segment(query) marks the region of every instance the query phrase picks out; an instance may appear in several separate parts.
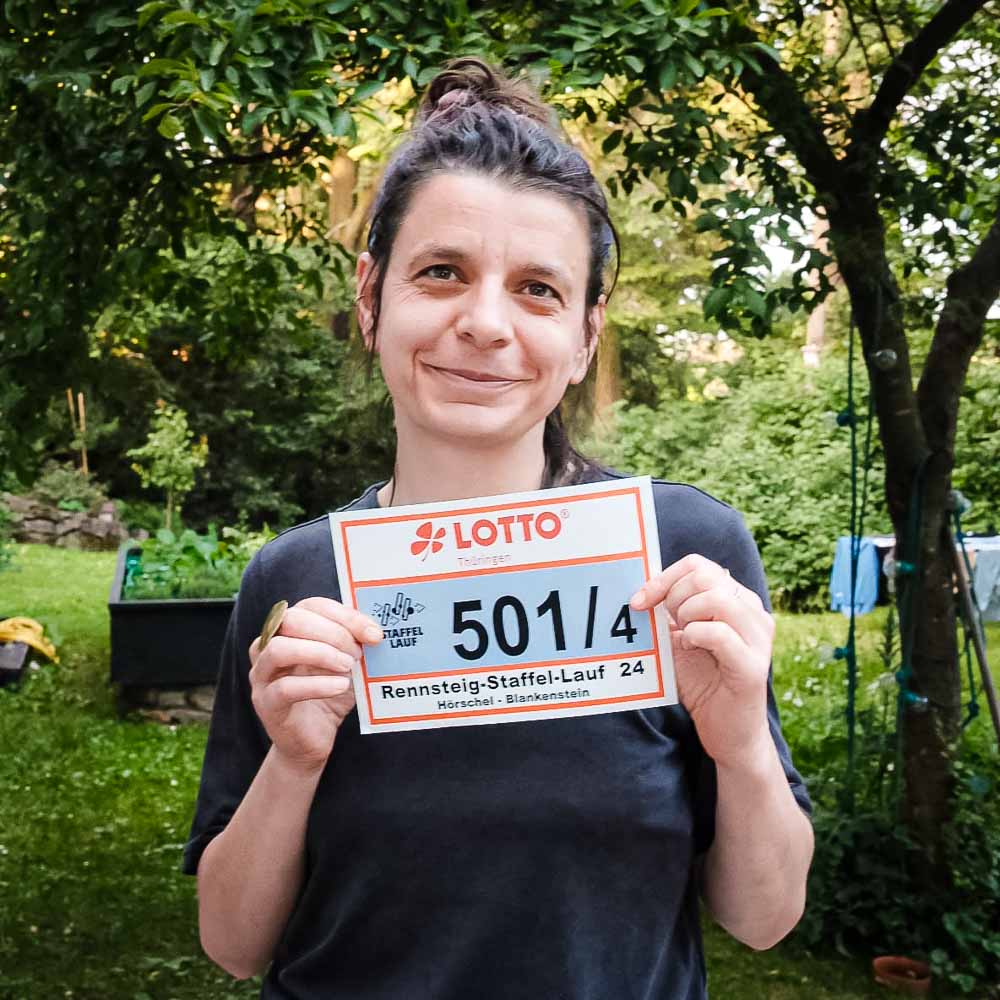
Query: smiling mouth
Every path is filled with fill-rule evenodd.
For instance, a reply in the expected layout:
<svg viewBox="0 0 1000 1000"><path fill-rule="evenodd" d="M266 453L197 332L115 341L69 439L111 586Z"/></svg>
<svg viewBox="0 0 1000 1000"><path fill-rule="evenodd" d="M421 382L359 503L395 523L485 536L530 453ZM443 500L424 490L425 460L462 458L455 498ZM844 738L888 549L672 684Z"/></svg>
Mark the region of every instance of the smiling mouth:
<svg viewBox="0 0 1000 1000"><path fill-rule="evenodd" d="M515 384L525 380L491 373L472 370L451 368L424 363L427 367L434 371L464 382L482 385L503 386Z"/></svg>

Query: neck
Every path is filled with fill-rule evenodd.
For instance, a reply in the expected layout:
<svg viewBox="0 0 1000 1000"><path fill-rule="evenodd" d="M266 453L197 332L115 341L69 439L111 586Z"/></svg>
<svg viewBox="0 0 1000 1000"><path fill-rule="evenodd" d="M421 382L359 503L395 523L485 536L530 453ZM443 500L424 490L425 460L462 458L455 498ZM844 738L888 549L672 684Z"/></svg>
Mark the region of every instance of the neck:
<svg viewBox="0 0 1000 1000"><path fill-rule="evenodd" d="M486 447L479 442L408 440L412 435L399 430L394 476L379 492L379 504L396 506L536 490L540 488L544 472L543 423L519 440Z"/></svg>

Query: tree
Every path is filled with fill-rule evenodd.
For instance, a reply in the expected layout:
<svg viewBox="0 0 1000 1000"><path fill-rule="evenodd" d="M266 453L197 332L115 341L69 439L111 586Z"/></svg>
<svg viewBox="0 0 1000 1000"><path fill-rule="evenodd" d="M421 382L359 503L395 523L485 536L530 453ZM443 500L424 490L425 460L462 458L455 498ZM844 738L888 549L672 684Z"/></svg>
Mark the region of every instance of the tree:
<svg viewBox="0 0 1000 1000"><path fill-rule="evenodd" d="M970 359L983 340L986 314L1000 290L1000 149L994 139L1000 33L983 0L945 0L931 11L921 0L822 0L818 3L691 0L555 0L512 7L437 0L406 9L389 0L205 1L195 10L181 0L154 0L137 9L121 0L97 0L83 9L46 0L7 0L8 35L0 44L0 97L13 111L0 122L0 157L7 166L0 195L0 371L17 375L0 381L1 431L10 450L64 380L59 368L86 355L88 335L101 312L141 282L150 297L202 316L206 349L223 353L252 349L253 337L240 337L245 296L256 308L250 330L260 331L275 268L292 269L316 284L341 259L318 246L317 265L304 267L286 251L322 228L322 216L294 210L271 230L250 234L233 209L234 170L241 190L281 190L310 176L312 155L336 162L370 96L392 79L424 83L446 56L477 51L526 68L561 97L568 115L612 124L602 150L623 160L614 184L628 195L644 177L660 185L662 205L700 209L696 227L720 241L703 314L730 329L764 335L779 309L813 310L831 291L830 257L809 236L820 219L859 328L885 459L886 499L904 561L920 568L910 685L932 711L904 714L906 819L926 850L930 876L940 878L940 836L949 814L952 755L961 715L947 511L959 401ZM949 271L930 348L916 369L899 292L906 274L946 266ZM239 281L222 310L200 308L219 289L212 268L212 240L237 242L260 279L249 297ZM793 251L799 263L789 283L768 284L765 243L772 238ZM205 250L206 268L176 283L176 261L193 245ZM919 536L906 529L919 508Z"/></svg>
<svg viewBox="0 0 1000 1000"><path fill-rule="evenodd" d="M195 444L184 411L159 399L152 420L152 429L144 446L127 451L128 457L136 459L132 467L140 477L144 487L155 486L166 490L165 528L171 530L175 505L179 508L195 483L195 473L206 464L208 445L204 436Z"/></svg>
<svg viewBox="0 0 1000 1000"><path fill-rule="evenodd" d="M604 112L617 127L604 143L606 153L620 147L627 162L618 180L627 192L643 177L658 178L674 206L700 205L699 228L717 233L722 242L703 310L729 327L764 335L777 308L814 309L829 293L828 257L808 242L809 219L821 218L859 330L884 455L886 497L902 560L916 567L909 686L930 710L905 712L905 819L924 850L928 879L946 879L939 848L950 810L953 759L961 718L948 503L960 396L970 360L983 341L987 313L1000 292L1000 153L993 130L1000 104L997 80L1000 36L983 0L946 0L934 9L906 0L880 0L864 6L832 0L806 8L793 0L766 5L736 1L717 7L691 0L668 6L656 0L628 5L579 2L538 5L517 41L522 58L547 64L559 86L601 87ZM901 277L946 263L949 271L933 338L920 368L914 369L899 291ZM801 262L789 285L769 288L763 283L768 264L762 245L771 236L793 250ZM835 53L824 43L823 12L841 11L848 29ZM698 187L726 179L726 196L703 199Z"/></svg>
<svg viewBox="0 0 1000 1000"><path fill-rule="evenodd" d="M272 0L211 0L197 5L157 0L138 6L126 0L65 4L49 0L6 0L0 27L0 163L0 463L27 467L34 459L30 442L51 397L63 390L67 370L85 370L100 315L138 290L163 308L193 312L202 319L201 343L218 357L252 352L275 305L275 273L285 271L320 290L326 273L337 269L346 282L345 254L325 238L326 213L287 203L268 227L255 217L252 194L315 182L317 157L334 160L355 141L365 102L389 79L423 79L449 52L482 49L486 36L461 0L434 0L408 12L391 0ZM237 279L224 285L215 270L213 248L232 244L243 253ZM200 247L200 269L176 266ZM229 289L224 308L218 309L220 290ZM291 251L308 245L306 258Z"/></svg>

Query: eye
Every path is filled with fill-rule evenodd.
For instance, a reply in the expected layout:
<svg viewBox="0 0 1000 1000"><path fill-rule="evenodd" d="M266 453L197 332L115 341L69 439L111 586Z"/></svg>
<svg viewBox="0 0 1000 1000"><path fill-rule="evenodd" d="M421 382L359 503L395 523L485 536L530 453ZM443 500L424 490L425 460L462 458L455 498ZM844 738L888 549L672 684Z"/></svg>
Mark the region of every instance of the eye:
<svg viewBox="0 0 1000 1000"><path fill-rule="evenodd" d="M454 269L450 265L442 264L435 264L426 268L421 272L421 276L426 276L440 280L447 280L455 275Z"/></svg>
<svg viewBox="0 0 1000 1000"><path fill-rule="evenodd" d="M558 293L550 286L542 282L537 281L533 281L528 283L524 286L529 295L540 298L547 297L558 299Z"/></svg>

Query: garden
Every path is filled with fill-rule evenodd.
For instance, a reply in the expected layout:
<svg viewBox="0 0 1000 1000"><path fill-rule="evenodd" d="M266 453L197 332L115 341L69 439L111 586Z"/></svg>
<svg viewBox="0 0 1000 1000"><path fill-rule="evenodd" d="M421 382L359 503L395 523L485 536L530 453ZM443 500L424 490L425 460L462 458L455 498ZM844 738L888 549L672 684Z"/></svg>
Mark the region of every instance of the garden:
<svg viewBox="0 0 1000 1000"><path fill-rule="evenodd" d="M114 571L115 554L71 551L36 545L16 545L2 580L3 611L32 613L58 641L59 664L39 658L19 688L0 688L0 784L5 790L0 813L0 994L6 1000L33 1000L38 997L220 1000L258 995L259 981L236 982L202 955L198 940L195 880L179 873L180 855L191 820L207 730L201 725L162 725L119 715L115 690L109 682L109 635L106 602ZM844 761L843 672L823 651L843 640L844 619L835 613L780 613L774 668L785 732L815 794L841 776ZM828 939L809 926L770 952L754 953L706 923L707 958L712 995L727 998L853 1000L884 995L871 980L868 949L846 957L847 940ZM856 883L827 884L817 889L843 908L841 934L847 934L854 920L871 920L876 906L889 931L909 918L904 900L886 908L897 887L883 837L892 832L868 830L861 815L848 824L828 799L825 804L828 843L842 852L856 848L862 837L879 837L868 849ZM969 790L980 841L974 835L965 846L970 870L997 868L997 814L985 812ZM879 685L884 608L863 620L861 635L865 685ZM981 722L970 731L966 754L969 779L990 755L989 734ZM819 877L832 880L844 859L828 853ZM868 725L868 739L878 742L880 719ZM993 858L978 855L993 836ZM1000 627L988 630L992 645L1000 644Z"/></svg>
<svg viewBox="0 0 1000 1000"><path fill-rule="evenodd" d="M394 472L393 403L357 331L354 273L379 179L415 114L420 92L450 56L476 52L528 76L605 188L620 242L606 328L589 375L565 400L563 418L579 451L618 470L693 484L740 510L760 550L777 619L772 675L784 732L813 800L816 846L804 919L774 950L754 952L703 920L711 996L846 1000L888 994L872 977L872 958L899 954L927 963L935 996L1000 999L1000 758L981 653L998 673L1000 585L969 614L959 585L1000 524L1000 158L996 141L1000 24L979 0L879 0L868 5L639 0L612 6L587 0L516 6L432 1L410 11L391 0L62 4L7 0L0 29L0 335L0 1000L58 997L175 1000L257 996L261 980L237 981L207 960L199 944L195 880L179 873L198 785L221 638L248 560L281 530L336 509ZM846 535L881 545L868 606L852 617L830 610L834 553Z"/></svg>

